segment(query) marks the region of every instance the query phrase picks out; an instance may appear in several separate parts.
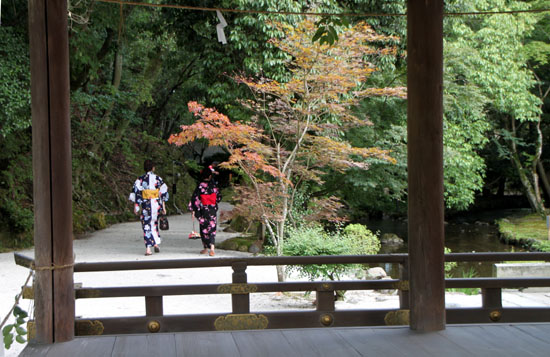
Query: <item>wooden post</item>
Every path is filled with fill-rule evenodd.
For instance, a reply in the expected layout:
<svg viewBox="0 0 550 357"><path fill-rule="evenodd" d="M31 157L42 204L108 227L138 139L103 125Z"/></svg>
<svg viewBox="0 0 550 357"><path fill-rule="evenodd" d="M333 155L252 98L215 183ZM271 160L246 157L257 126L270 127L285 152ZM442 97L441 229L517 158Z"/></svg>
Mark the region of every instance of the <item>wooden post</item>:
<svg viewBox="0 0 550 357"><path fill-rule="evenodd" d="M67 0L29 0L29 29L31 76L31 95L33 151L34 203L34 234L36 270L35 295L36 341L42 343L61 342L71 340L74 336L74 310L72 216L72 198L71 147L69 96L69 66L67 12Z"/></svg>
<svg viewBox="0 0 550 357"><path fill-rule="evenodd" d="M444 240L443 164L443 121L443 0L427 0L423 1L409 0L407 13L408 99L408 237L410 269L410 329L422 331L433 331L445 329Z"/></svg>
<svg viewBox="0 0 550 357"><path fill-rule="evenodd" d="M249 293L242 294L238 294L232 293L232 312L235 314L244 314L250 312L250 297ZM246 272L247 264L246 262L236 262L232 264L233 273L232 276L232 280L233 284L247 284L247 276Z"/></svg>
<svg viewBox="0 0 550 357"><path fill-rule="evenodd" d="M146 316L163 316L163 296L145 296L146 312Z"/></svg>
<svg viewBox="0 0 550 357"><path fill-rule="evenodd" d="M500 288L482 288L482 307L485 308L502 308L502 289Z"/></svg>
<svg viewBox="0 0 550 357"><path fill-rule="evenodd" d="M409 269L409 261L407 258L404 263L399 265L399 278L403 286L407 286L407 289L403 288L399 290L399 294L400 310L406 310L410 309L410 295L408 285L410 284Z"/></svg>

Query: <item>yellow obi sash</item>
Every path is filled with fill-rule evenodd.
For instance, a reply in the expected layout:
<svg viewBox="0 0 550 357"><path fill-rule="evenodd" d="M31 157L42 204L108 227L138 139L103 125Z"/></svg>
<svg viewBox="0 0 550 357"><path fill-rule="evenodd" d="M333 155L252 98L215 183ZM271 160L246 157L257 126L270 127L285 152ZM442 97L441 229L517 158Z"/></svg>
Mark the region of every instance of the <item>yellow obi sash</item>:
<svg viewBox="0 0 550 357"><path fill-rule="evenodd" d="M155 189L153 190L149 189L145 189L142 191L142 195L143 199L151 199L158 198L159 196L159 189Z"/></svg>

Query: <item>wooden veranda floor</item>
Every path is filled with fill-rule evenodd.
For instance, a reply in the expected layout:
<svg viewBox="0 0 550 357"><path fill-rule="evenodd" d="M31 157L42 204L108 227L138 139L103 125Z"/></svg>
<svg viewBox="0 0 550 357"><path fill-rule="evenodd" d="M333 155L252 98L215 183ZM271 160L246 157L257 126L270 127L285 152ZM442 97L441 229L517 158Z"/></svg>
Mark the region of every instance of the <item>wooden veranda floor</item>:
<svg viewBox="0 0 550 357"><path fill-rule="evenodd" d="M357 356L447 356L550 356L550 323L530 323L526 324L457 325L447 326L446 330L432 333L418 333L406 327L311 328L307 329L259 330L220 332L197 332L89 337L77 337L73 341L51 345L28 345L19 356L80 356L84 357L107 356L161 356L165 357L180 356L200 357L205 356L225 357L230 356L264 357L271 356L328 356L332 357Z"/></svg>

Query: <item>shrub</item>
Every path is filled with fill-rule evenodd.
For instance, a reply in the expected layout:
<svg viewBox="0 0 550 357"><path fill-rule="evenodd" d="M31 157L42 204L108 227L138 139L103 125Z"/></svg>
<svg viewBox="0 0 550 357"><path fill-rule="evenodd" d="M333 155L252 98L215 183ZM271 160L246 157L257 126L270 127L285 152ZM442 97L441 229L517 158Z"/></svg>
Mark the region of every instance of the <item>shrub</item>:
<svg viewBox="0 0 550 357"><path fill-rule="evenodd" d="M364 226L357 224L346 227L343 231L337 231L331 234L327 233L320 225L304 226L297 228L289 228L288 233L288 237L285 241L283 254L289 256L309 256L334 255L376 254L380 247L380 243L376 235L371 232ZM338 280L345 273L357 268L357 265L341 264L316 264L312 265L288 266L286 271L290 272L295 271L302 277L306 277L310 280L314 280L320 278L331 280Z"/></svg>

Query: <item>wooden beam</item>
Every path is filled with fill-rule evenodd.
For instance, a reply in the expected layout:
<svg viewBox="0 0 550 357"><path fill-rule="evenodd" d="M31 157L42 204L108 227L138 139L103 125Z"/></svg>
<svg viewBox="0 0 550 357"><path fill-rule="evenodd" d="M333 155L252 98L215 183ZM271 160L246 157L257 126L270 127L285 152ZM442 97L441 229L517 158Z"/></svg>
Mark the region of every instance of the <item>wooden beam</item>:
<svg viewBox="0 0 550 357"><path fill-rule="evenodd" d="M443 0L427 0L423 1L409 0L407 14L408 104L408 239L410 266L410 328L427 332L445 329L444 273L444 223L443 188L443 97Z"/></svg>
<svg viewBox="0 0 550 357"><path fill-rule="evenodd" d="M31 93L33 148L34 203L34 233L36 274L35 293L36 338L38 342L47 343L68 341L74 337L73 245L72 240L72 198L71 149L69 91L69 70L67 8L67 0L29 0L29 30L31 73Z"/></svg>

